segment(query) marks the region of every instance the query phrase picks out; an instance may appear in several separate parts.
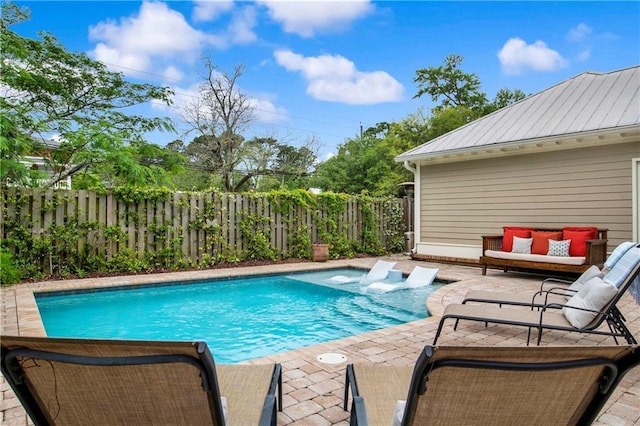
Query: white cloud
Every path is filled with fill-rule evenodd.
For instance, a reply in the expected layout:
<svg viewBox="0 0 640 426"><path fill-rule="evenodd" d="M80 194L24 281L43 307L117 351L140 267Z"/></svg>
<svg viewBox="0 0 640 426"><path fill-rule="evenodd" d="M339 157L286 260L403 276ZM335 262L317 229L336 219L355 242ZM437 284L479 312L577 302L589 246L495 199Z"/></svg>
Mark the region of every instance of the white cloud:
<svg viewBox="0 0 640 426"><path fill-rule="evenodd" d="M537 41L532 44L528 44L523 40L519 38L511 38L504 45L497 55L502 66L503 70L506 74L519 74L528 69L535 71L544 71L542 72L554 71L567 66L568 62L556 51L550 48L542 41Z"/></svg>
<svg viewBox="0 0 640 426"><path fill-rule="evenodd" d="M400 83L387 73L382 71L362 72L357 70L354 63L340 55L323 55L315 57L305 57L288 50L279 50L274 53L277 63L289 71L300 71L308 83L307 93L316 99L333 102L339 102L349 104L374 104L378 103L400 101L402 97L404 88Z"/></svg>
<svg viewBox="0 0 640 426"><path fill-rule="evenodd" d="M333 32L340 31L349 26L351 22L372 12L375 8L369 0L353 0L349 1L337 0L310 1L304 0L292 1L270 0L259 0L258 3L266 6L272 19L282 24L285 31L297 34L303 37L310 37L319 32Z"/></svg>
<svg viewBox="0 0 640 426"><path fill-rule="evenodd" d="M604 40L607 41L614 41L619 39L620 37L617 35L613 33L609 32L605 32L598 35L599 38Z"/></svg>
<svg viewBox="0 0 640 426"><path fill-rule="evenodd" d="M588 48L584 48L578 55L578 60L582 62L586 61L590 58L591 54L591 48L587 47Z"/></svg>
<svg viewBox="0 0 640 426"><path fill-rule="evenodd" d="M256 12L254 7L246 7L235 13L228 29L230 39L237 44L246 44L251 43L257 40L257 36L252 30L256 23Z"/></svg>
<svg viewBox="0 0 640 426"><path fill-rule="evenodd" d="M165 3L143 2L137 15L123 18L118 22L112 20L101 22L89 28L89 39L97 42L96 48L89 53L96 59L108 64L140 71L149 71L153 58L166 58L171 59L177 56L182 60L194 60L204 45L210 45L224 47L227 42L222 38L204 33L191 27L182 14L169 8Z"/></svg>
<svg viewBox="0 0 640 426"><path fill-rule="evenodd" d="M163 73L164 78L167 80L179 81L183 78L183 73L178 69L174 66L168 66Z"/></svg>
<svg viewBox="0 0 640 426"><path fill-rule="evenodd" d="M592 33L592 28L582 22L575 27L570 29L569 33L567 34L567 38L569 41L576 42L582 41Z"/></svg>
<svg viewBox="0 0 640 426"><path fill-rule="evenodd" d="M162 71L152 70L153 66L162 69L167 67L166 63L158 67L158 62L178 60L182 62L193 62L205 47L211 46L222 49L232 44L248 44L256 41L257 37L252 30L256 23L255 7L248 6L238 10L233 16L227 29L217 35L205 33L192 27L181 13L171 9L165 3L144 1L137 15L121 18L119 22L112 20L101 22L89 28L89 39L96 42L96 47L89 53L96 59L110 66L122 67L125 73L134 76L137 71L162 73ZM217 2L197 2L196 8L216 8L217 11L228 10L233 6L233 2ZM208 15L212 20L215 14ZM197 15L202 19L203 15Z"/></svg>
<svg viewBox="0 0 640 426"><path fill-rule="evenodd" d="M249 98L249 102L253 109L254 116L258 122L268 124L281 122L286 120L288 116L286 109L277 106L270 100L263 98L257 98Z"/></svg>
<svg viewBox="0 0 640 426"><path fill-rule="evenodd" d="M171 55L177 53L188 52L198 48L206 38L204 34L192 28L179 12L169 9L166 4L144 2L137 17L122 18L119 25L112 21L102 22L90 28L89 35L92 40L99 40L118 50L154 55Z"/></svg>
<svg viewBox="0 0 640 426"><path fill-rule="evenodd" d="M171 107L167 105L164 102L156 100L152 100L151 103L152 108L162 111L162 112L176 117L180 117L182 113L188 105L194 102L194 100L198 98L200 93L200 85L198 82L187 87L181 87L178 85L169 83L168 86L173 90L174 94Z"/></svg>
<svg viewBox="0 0 640 426"><path fill-rule="evenodd" d="M136 70L143 71L147 70L150 63L149 58L145 55L137 54L139 53L122 51L116 48L111 47L104 43L98 43L92 53L96 59L103 62L108 65L115 65L124 69L125 70L117 70L122 71L126 74L133 74Z"/></svg>
<svg viewBox="0 0 640 426"><path fill-rule="evenodd" d="M228 1L224 0L194 0L195 6L192 15L192 17L195 22L212 21L222 14L229 11L233 8L234 4L232 0Z"/></svg>

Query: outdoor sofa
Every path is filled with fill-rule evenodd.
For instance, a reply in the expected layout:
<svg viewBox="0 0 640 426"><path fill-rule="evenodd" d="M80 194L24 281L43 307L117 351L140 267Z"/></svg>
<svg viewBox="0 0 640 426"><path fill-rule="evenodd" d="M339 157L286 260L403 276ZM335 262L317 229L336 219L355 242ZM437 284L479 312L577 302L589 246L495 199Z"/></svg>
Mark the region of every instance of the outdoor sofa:
<svg viewBox="0 0 640 426"><path fill-rule="evenodd" d="M565 227L561 228L505 226L502 235L482 236L482 255L479 260L482 270L482 275L486 275L487 268L501 268L506 272L510 269L516 269L550 271L576 273L582 273L592 265L602 267L607 255L607 229L592 227ZM553 245L568 248L564 253L550 253L549 248ZM522 242L523 246L516 243Z"/></svg>

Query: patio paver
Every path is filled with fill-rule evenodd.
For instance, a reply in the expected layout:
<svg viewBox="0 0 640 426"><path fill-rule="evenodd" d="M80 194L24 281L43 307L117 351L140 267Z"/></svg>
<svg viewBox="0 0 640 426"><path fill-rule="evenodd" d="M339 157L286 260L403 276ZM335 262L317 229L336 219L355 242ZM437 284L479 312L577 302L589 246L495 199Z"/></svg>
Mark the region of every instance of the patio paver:
<svg viewBox="0 0 640 426"><path fill-rule="evenodd" d="M481 276L479 268L411 261L407 256L385 257L398 261L397 268L408 274L416 265L440 268L439 278L457 282L443 287L428 298L427 305L431 317L409 323L253 360L249 363L267 363L280 362L283 366L283 412L278 414L278 425L321 426L331 425L348 426L349 413L342 410L342 398L346 363L381 363L393 365L412 365L424 345L432 342L440 316L447 304L460 302L468 289L512 290L517 289L536 289L542 277L489 270L486 276ZM314 263L288 264L255 267L184 272L21 284L1 289L0 300L0 330L1 334L45 335L33 296L33 290L97 287L165 281L181 281L244 274L254 274L347 266L370 268L377 259L367 258ZM452 322L446 326L438 342L442 345L471 345L526 346L526 328L495 325L486 326L476 322L462 321L454 332ZM597 421L599 425L629 425L640 424L640 368L636 368L627 375L618 387ZM30 424L23 409L3 377L0 381L0 423L7 426ZM572 345L615 344L611 337L551 331L543 335L542 345ZM626 324L635 336L640 336L640 309L627 293L618 306L627 320ZM328 352L336 352L347 356L347 361L338 365L324 364L317 360L317 356Z"/></svg>

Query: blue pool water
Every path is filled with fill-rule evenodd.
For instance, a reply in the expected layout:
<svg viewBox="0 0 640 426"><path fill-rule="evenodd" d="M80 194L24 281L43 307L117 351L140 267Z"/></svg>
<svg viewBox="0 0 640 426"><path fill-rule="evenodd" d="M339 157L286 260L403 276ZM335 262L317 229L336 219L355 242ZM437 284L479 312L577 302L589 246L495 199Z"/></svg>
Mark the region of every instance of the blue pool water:
<svg viewBox="0 0 640 426"><path fill-rule="evenodd" d="M310 273L243 278L172 285L167 285L75 293L36 294L36 299L47 335L53 337L66 337L165 340L206 340L217 362L222 363L235 363L428 317L425 304L427 296L441 285L436 283L432 286L383 294L362 294L358 283L332 284L327 279L335 275L362 276L362 270L341 269Z"/></svg>

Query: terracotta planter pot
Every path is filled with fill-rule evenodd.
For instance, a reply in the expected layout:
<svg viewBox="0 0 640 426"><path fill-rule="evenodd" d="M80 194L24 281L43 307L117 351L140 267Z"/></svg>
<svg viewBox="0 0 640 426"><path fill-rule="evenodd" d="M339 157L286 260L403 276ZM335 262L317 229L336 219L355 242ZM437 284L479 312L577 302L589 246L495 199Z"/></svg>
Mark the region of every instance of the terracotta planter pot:
<svg viewBox="0 0 640 426"><path fill-rule="evenodd" d="M326 262L329 257L329 249L328 244L312 244L312 260L316 262Z"/></svg>

